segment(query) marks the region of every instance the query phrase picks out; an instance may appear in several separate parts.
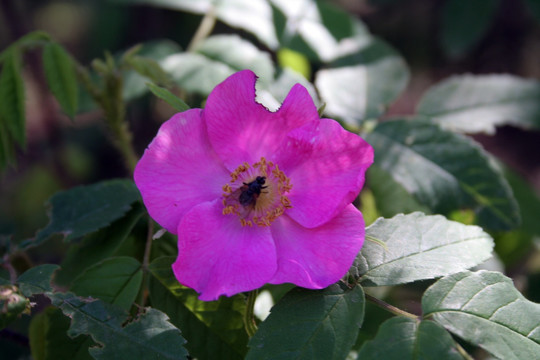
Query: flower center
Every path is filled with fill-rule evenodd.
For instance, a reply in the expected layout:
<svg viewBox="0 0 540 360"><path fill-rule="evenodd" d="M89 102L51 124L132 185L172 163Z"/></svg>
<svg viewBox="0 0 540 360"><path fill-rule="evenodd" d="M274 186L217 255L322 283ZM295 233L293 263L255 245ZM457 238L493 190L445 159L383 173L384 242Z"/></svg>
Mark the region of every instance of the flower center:
<svg viewBox="0 0 540 360"><path fill-rule="evenodd" d="M292 187L290 180L273 162L267 162L263 156L260 161L251 165L246 162L236 168L231 174L231 181L223 186L223 215L234 214L239 216L242 226L253 226L253 224L261 226L269 226L273 221L284 213L287 209L292 207L290 201L285 194L289 192Z"/></svg>

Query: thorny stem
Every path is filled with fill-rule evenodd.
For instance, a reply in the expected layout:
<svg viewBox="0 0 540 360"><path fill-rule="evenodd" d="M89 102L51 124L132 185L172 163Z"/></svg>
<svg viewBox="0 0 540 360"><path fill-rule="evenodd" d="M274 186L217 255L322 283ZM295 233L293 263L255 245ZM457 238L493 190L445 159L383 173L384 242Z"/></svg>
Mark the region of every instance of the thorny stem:
<svg viewBox="0 0 540 360"><path fill-rule="evenodd" d="M396 315L401 316L416 320L419 320L419 317L413 314L400 309L389 304L383 301L368 294L365 294L366 298L367 299L372 302L384 309Z"/></svg>
<svg viewBox="0 0 540 360"><path fill-rule="evenodd" d="M244 315L244 325L249 338L250 338L255 334L257 330L257 326L255 322L254 315L254 307L256 298L258 294L258 290L253 290L248 293L247 301L246 306L246 311Z"/></svg>
<svg viewBox="0 0 540 360"><path fill-rule="evenodd" d="M192 39L188 45L185 51L191 52L205 39L210 35L216 22L215 9L212 5L208 12L204 16Z"/></svg>

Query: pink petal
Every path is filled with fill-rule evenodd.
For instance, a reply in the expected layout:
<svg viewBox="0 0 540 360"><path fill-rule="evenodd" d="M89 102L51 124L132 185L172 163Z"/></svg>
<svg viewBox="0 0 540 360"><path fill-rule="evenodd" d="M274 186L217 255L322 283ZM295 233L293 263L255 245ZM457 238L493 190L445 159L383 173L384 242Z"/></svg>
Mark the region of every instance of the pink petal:
<svg viewBox="0 0 540 360"><path fill-rule="evenodd" d="M293 187L288 196L293 207L287 210L287 215L305 227L313 228L323 224L334 217L353 201L360 191L364 182L365 172L373 161L373 148L359 136L343 129L336 121L329 119L322 119L318 121L314 121L290 132L276 155L272 159L291 180Z"/></svg>
<svg viewBox="0 0 540 360"><path fill-rule="evenodd" d="M298 84L292 88L280 109L276 112L271 112L260 104L255 102L255 85L256 77L254 73L248 70L243 70L232 75L216 87L208 97L203 114L208 127L209 138L214 148L229 170L233 170L245 161L252 163L259 160L263 156L267 157L275 152L288 132L295 128L319 118L317 111L312 99L306 89Z"/></svg>
<svg viewBox="0 0 540 360"><path fill-rule="evenodd" d="M152 142L137 165L134 175L135 182L141 193L150 216L170 232L176 234L178 225L182 217L193 207L199 203L216 199L221 196L223 184L229 181L230 175L212 149L207 138L205 125L200 116L201 109L193 109L175 115L162 125L157 135Z"/></svg>
<svg viewBox="0 0 540 360"><path fill-rule="evenodd" d="M178 229L179 238L178 243L179 256L173 266L174 273L179 282L201 293L199 298L205 301L217 299L221 295L230 296L240 292L252 290L260 287L269 281L276 271L276 254L269 228L241 226L238 217L234 215L222 215L223 206L219 200L201 204L193 208L182 220Z"/></svg>
<svg viewBox="0 0 540 360"><path fill-rule="evenodd" d="M292 283L302 287L316 289L323 288L339 280L349 269L354 259L363 245L365 230L362 214L351 203L338 215L320 227L310 229L305 228L286 216L281 216L272 225L272 234L277 248L278 269L270 283L276 284L287 283Z"/></svg>

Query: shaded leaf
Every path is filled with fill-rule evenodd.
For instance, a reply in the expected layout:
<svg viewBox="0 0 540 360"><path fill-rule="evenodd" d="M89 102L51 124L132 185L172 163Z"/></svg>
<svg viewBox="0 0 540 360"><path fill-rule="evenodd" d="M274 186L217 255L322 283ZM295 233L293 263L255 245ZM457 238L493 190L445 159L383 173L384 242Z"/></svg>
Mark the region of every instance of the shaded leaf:
<svg viewBox="0 0 540 360"><path fill-rule="evenodd" d="M506 230L516 227L519 223L519 209L509 187L500 170L489 157L475 142L463 136L443 130L438 126L425 121L410 119L389 121L378 124L374 131L366 135L366 139L375 149L375 165L399 184L421 204L429 207L432 212L446 214L454 210L469 208L475 211L480 226L495 230Z"/></svg>
<svg viewBox="0 0 540 360"><path fill-rule="evenodd" d="M332 63L331 67L319 71L316 75L315 83L321 95L322 101L326 103L325 113L342 118L348 124L353 126L359 124L364 120L377 117L384 113L388 105L404 90L409 78L409 73L405 63L399 54L383 41L376 39L372 39L367 42L355 53L338 59Z"/></svg>
<svg viewBox="0 0 540 360"><path fill-rule="evenodd" d="M23 36L14 42L10 44L7 48L0 52L0 62L4 61L8 57L10 57L13 51L20 52L27 49L31 48L48 43L51 39L48 33L41 31L33 31Z"/></svg>
<svg viewBox="0 0 540 360"><path fill-rule="evenodd" d="M49 295L54 305L60 308L64 314L71 318L71 325L68 332L68 336L75 337L82 334L89 334L101 346L92 348L88 351L96 359L117 359L120 353L123 358L136 359L177 359L186 357L187 353L183 345L185 341L180 334L179 330L169 323L167 316L156 309L146 308L144 313L139 315L137 319L125 324L128 314L119 308L99 300L90 300L78 297L72 294L63 294L57 293Z"/></svg>
<svg viewBox="0 0 540 360"><path fill-rule="evenodd" d="M160 87L152 83L147 83L147 85L153 94L166 102L176 110L180 112L186 111L190 108L183 100L179 98L170 91L168 89Z"/></svg>
<svg viewBox="0 0 540 360"><path fill-rule="evenodd" d="M425 318L432 318L448 330L469 342L479 346L501 359L536 359L540 353L540 305L529 301L522 296L513 285L512 280L498 272L480 271L475 273L471 272L464 272L441 279L429 288L424 294L422 301L422 308Z"/></svg>
<svg viewBox="0 0 540 360"><path fill-rule="evenodd" d="M374 359L372 360L384 359L386 360L423 359L458 360L463 358L455 348L455 343L451 336L443 327L432 321L419 321L403 317L393 317L382 324L373 340L367 342L363 345L358 354L358 359L365 360Z"/></svg>
<svg viewBox="0 0 540 360"><path fill-rule="evenodd" d="M70 290L80 296L87 297L91 296L112 304L116 305L128 311L135 300L141 285L143 275L141 265L135 258L126 256L109 258L88 268L88 269L75 279L73 285Z"/></svg>
<svg viewBox="0 0 540 360"><path fill-rule="evenodd" d="M2 115L0 113L0 170L5 168L8 165L14 162L15 154L15 144L14 140L9 132L7 125L7 121L3 119Z"/></svg>
<svg viewBox="0 0 540 360"><path fill-rule="evenodd" d="M4 328L14 321L24 312L29 314L30 310L30 302L14 285L0 285L0 330Z"/></svg>
<svg viewBox="0 0 540 360"><path fill-rule="evenodd" d="M11 138L15 140L21 146L25 146L25 111L24 86L21 71L21 64L22 60L18 51L14 50L7 54L2 64L0 79L0 119L3 123L2 128L6 128L9 132ZM10 145L6 141L5 145Z"/></svg>
<svg viewBox="0 0 540 360"><path fill-rule="evenodd" d="M489 75L479 76L465 75L452 77L432 87L424 94L417 107L417 113L429 117L446 129L459 132L494 134L497 126L506 125L512 125L528 129L540 129L540 82L521 78L510 75Z"/></svg>
<svg viewBox="0 0 540 360"><path fill-rule="evenodd" d="M439 215L428 216L418 212L407 215L398 215L390 219L379 219L366 229L366 236L377 241L366 241L361 251L355 260L349 273L358 278L363 284L372 286L393 285L444 276L468 269L483 262L490 257L493 247L493 241L489 235L476 226L464 225L456 222L450 221ZM379 244L384 242L385 246Z"/></svg>
<svg viewBox="0 0 540 360"><path fill-rule="evenodd" d="M21 247L38 245L54 234L60 233L64 235L66 241L72 240L105 227L115 220L120 218L130 209L132 204L140 199L140 195L132 180L111 180L91 185L76 187L56 194L48 201L52 208L49 225L38 232L35 238L23 243Z"/></svg>
<svg viewBox="0 0 540 360"><path fill-rule="evenodd" d="M51 282L52 277L54 273L59 267L58 265L54 264L44 264L32 268L28 270L19 276L17 280L22 293L26 296L29 297L35 294L48 292L52 291Z"/></svg>
<svg viewBox="0 0 540 360"><path fill-rule="evenodd" d="M500 0L471 0L467 1L457 0L447 0L444 4L443 9L440 36L441 45L445 53L450 57L456 58L460 57L470 50L486 33L493 21L497 10L500 4Z"/></svg>
<svg viewBox="0 0 540 360"><path fill-rule="evenodd" d="M150 298L154 307L167 313L173 323L182 330L187 341L186 346L192 356L202 360L223 359L243 359L246 351L247 335L244 329L243 316L245 309L245 299L241 294L230 298L222 297L218 301L205 302L197 299L197 293L193 290L179 284L172 271L171 265L175 261L175 257L161 257L152 262L149 269L153 276L150 281Z"/></svg>
<svg viewBox="0 0 540 360"><path fill-rule="evenodd" d="M64 111L68 116L72 117L76 114L78 106L78 88L75 70L75 64L70 56L61 45L51 42L44 47L43 58L44 70L48 84L53 94L58 101Z"/></svg>
<svg viewBox="0 0 540 360"><path fill-rule="evenodd" d="M250 348L246 359L344 359L354 344L364 316L364 294L360 285L350 289L340 283L321 290L316 291L297 288L293 289L278 302L272 309L267 319L261 323L258 330L249 343Z"/></svg>

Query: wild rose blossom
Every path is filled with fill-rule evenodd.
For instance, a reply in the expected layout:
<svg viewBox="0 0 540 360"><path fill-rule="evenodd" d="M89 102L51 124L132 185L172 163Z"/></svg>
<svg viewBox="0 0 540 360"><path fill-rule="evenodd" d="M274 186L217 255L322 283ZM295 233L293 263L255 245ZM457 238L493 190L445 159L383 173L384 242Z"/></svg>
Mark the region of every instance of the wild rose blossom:
<svg viewBox="0 0 540 360"><path fill-rule="evenodd" d="M345 130L333 119L320 119L313 101L305 88L298 84L292 88L278 111L272 112L255 101L255 74L247 69L234 74L216 87L208 97L204 110L192 109L175 115L163 125L137 165L134 177L150 215L163 227L178 236L178 257L172 268L179 283L199 291L201 300L211 300L258 288L266 284L292 283L305 288L321 289L339 280L348 270L364 242L365 228L362 215L351 203L363 187L365 171L373 161L373 149L360 137Z"/></svg>

